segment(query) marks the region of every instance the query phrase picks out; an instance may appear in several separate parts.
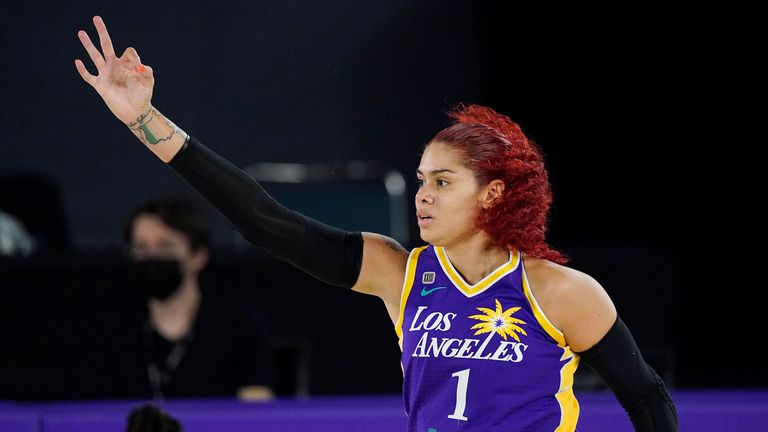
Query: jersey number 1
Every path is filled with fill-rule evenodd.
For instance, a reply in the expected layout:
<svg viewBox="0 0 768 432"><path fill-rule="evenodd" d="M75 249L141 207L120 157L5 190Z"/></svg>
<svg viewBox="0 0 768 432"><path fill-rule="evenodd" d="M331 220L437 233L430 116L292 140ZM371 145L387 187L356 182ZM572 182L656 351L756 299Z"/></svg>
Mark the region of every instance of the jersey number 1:
<svg viewBox="0 0 768 432"><path fill-rule="evenodd" d="M458 378L456 393L456 403L454 412L448 418L465 421L468 419L464 415L466 407L466 398L470 369L466 369L453 373L452 376Z"/></svg>

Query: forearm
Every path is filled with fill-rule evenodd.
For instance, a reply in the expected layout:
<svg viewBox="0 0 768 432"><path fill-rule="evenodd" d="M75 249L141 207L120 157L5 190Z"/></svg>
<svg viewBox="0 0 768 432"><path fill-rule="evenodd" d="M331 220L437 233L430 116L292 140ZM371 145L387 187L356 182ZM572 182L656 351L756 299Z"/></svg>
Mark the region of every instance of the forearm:
<svg viewBox="0 0 768 432"><path fill-rule="evenodd" d="M182 148L188 137L187 134L153 107L150 107L147 111L136 116L136 119L126 125L141 142L160 159L165 162L169 162L178 152Z"/></svg>

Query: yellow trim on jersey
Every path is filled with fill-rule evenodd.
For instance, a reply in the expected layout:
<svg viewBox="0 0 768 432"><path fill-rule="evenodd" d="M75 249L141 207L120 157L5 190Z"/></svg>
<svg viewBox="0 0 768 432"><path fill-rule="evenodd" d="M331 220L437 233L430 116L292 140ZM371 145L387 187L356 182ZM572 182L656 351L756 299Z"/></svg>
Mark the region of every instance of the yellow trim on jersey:
<svg viewBox="0 0 768 432"><path fill-rule="evenodd" d="M574 431L578 420L580 410L578 402L574 394L573 389L574 375L579 363L580 357L571 351L570 347L566 345L566 343L563 333L556 328L549 320L546 316L536 300L530 287L525 270L523 265L522 276L522 284L524 293L531 307L535 317L540 326L557 342L559 347L563 349L563 353L560 360L563 361L570 359L560 370L560 385L558 391L555 396L560 406L561 414L561 422L554 432L559 432Z"/></svg>
<svg viewBox="0 0 768 432"><path fill-rule="evenodd" d="M524 266L523 265L522 278L522 284L524 293L529 303L538 322L547 333L557 342L559 346L565 348L566 344L564 336L548 319L538 304L530 288Z"/></svg>
<svg viewBox="0 0 768 432"><path fill-rule="evenodd" d="M516 269L520 261L520 253L517 251L511 251L509 260L474 285L467 284L450 261L443 247L434 247L439 262L444 272L457 288L468 297L472 297L485 290L506 275Z"/></svg>
<svg viewBox="0 0 768 432"><path fill-rule="evenodd" d="M414 248L410 253L407 263L401 296L398 319L395 325L395 330L398 337L398 342L402 352L402 322L404 314L404 310L413 284L419 255L429 246L422 246L424 247Z"/></svg>
<svg viewBox="0 0 768 432"><path fill-rule="evenodd" d="M559 391L555 396L560 406L561 414L561 420L559 425L555 430L555 432L575 431L579 416L580 410L579 404L574 394L573 389L574 375L579 363L580 357L572 352L569 347L563 347L564 353L560 360L570 359L561 369L560 374L561 378Z"/></svg>

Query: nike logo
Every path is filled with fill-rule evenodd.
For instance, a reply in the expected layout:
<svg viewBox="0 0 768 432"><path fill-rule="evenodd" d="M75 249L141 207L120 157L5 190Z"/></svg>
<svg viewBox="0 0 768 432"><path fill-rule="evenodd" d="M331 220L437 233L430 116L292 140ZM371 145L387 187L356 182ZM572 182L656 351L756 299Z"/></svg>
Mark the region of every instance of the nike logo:
<svg viewBox="0 0 768 432"><path fill-rule="evenodd" d="M429 289L428 289L425 287L422 288L421 292L421 296L426 296L430 294L435 291L442 289L446 289L447 288L443 286L441 287L436 287Z"/></svg>

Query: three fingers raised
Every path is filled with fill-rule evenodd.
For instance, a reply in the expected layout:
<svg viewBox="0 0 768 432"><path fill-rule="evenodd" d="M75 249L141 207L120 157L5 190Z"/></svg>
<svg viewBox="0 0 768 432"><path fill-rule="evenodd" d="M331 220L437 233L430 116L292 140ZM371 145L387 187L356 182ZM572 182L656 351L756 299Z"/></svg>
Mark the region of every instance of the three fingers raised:
<svg viewBox="0 0 768 432"><path fill-rule="evenodd" d="M101 73L108 59L115 58L113 45L105 24L101 17L95 16L93 21L98 33L102 52L97 49L86 32L82 30L78 31L78 37L97 69L98 73ZM132 46L125 50L121 59L127 59L133 67L134 70L140 74L149 74L151 77L151 68L141 64L141 60L137 52ZM93 86L96 76L90 74L81 59L76 59L75 64L76 68L83 79Z"/></svg>

